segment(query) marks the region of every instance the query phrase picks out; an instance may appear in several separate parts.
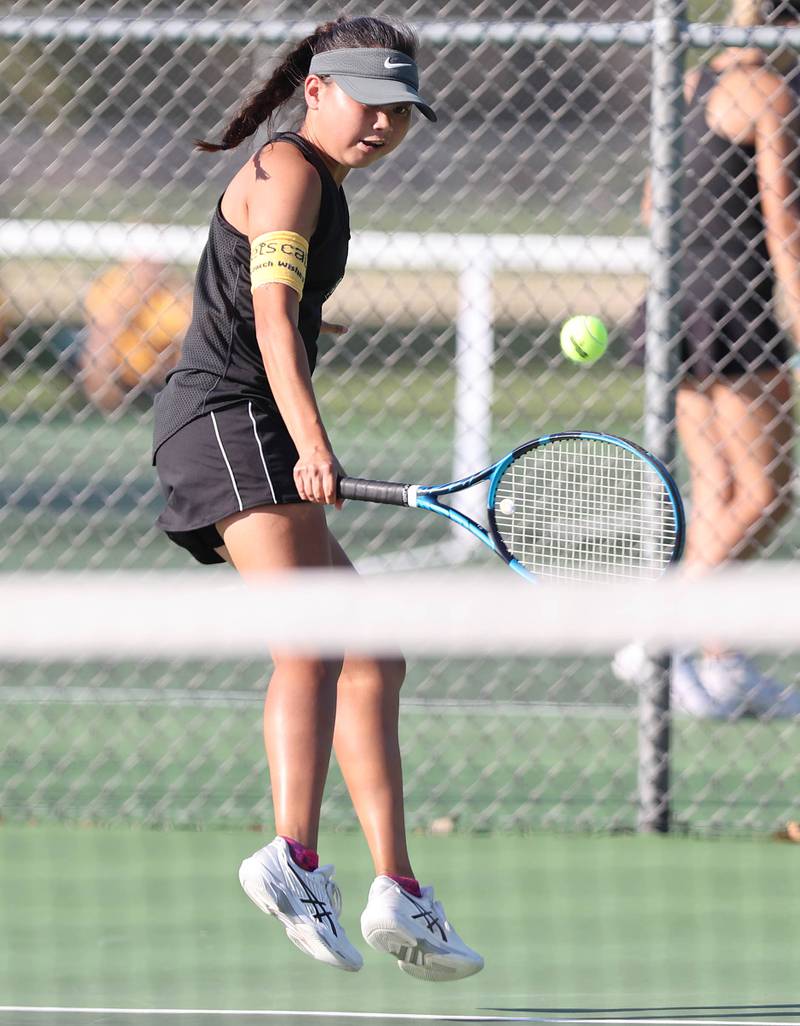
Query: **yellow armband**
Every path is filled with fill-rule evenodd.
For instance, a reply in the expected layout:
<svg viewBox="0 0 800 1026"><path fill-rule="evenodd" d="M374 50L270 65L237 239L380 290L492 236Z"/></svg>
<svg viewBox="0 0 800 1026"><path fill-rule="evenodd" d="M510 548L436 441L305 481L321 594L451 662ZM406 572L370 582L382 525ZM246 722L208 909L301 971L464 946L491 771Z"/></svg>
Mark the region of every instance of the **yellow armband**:
<svg viewBox="0 0 800 1026"><path fill-rule="evenodd" d="M297 233L290 231L276 231L263 234L254 239L251 245L251 291L262 285L272 283L281 283L293 288L301 299L306 275L309 245L308 241Z"/></svg>

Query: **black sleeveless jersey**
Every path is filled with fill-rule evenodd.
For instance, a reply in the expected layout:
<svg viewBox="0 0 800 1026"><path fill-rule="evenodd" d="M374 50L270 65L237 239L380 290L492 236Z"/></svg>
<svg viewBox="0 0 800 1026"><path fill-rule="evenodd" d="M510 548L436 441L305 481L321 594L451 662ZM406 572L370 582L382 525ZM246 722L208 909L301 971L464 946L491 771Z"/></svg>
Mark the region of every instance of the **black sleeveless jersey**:
<svg viewBox="0 0 800 1026"><path fill-rule="evenodd" d="M268 382L256 337L253 303L250 288L250 243L248 237L234 228L222 215L220 199L211 222L208 239L198 266L195 283L192 320L184 340L180 359L155 401L154 451L178 430L201 415L247 400L279 416ZM322 307L344 275L350 234L346 198L316 150L298 134L277 133L269 142L286 141L295 145L319 173L322 187L318 224L309 244L306 280L299 306L298 326L312 373L316 362Z"/></svg>
<svg viewBox="0 0 800 1026"><path fill-rule="evenodd" d="M685 175L684 200L681 209L681 224L683 239L681 271L689 285L696 285L704 295L719 289L749 290L765 302L771 298L773 283L765 236L765 223L761 207L754 146L734 142L712 131L706 120L707 97L718 82L718 73L707 65L702 68L695 94L688 108L684 127Z"/></svg>

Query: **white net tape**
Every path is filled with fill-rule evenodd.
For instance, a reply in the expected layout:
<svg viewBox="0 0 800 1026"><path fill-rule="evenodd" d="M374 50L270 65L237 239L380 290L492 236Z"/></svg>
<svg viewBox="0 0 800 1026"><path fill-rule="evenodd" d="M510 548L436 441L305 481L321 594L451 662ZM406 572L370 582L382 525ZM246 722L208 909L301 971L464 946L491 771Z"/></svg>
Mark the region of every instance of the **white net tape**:
<svg viewBox="0 0 800 1026"><path fill-rule="evenodd" d="M224 659L265 655L270 645L321 655L344 651L490 657L539 653L609 653L634 640L654 648L687 648L711 644L770 650L793 648L797 643L797 596L800 592L800 571L792 564L774 563L752 567L730 567L698 581L677 572L658 582L607 581L588 584L535 585L502 571L399 574L361 578L348 573L308 571L270 577L258 583L189 574L8 576L0 578L0 658L13 661L82 660Z"/></svg>

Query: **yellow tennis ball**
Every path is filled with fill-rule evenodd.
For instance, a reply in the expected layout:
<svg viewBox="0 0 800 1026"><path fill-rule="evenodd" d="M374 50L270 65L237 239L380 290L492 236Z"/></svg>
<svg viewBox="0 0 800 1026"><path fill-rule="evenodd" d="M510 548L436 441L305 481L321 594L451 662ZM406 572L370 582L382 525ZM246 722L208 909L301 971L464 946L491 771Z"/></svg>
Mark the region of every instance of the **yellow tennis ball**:
<svg viewBox="0 0 800 1026"><path fill-rule="evenodd" d="M608 333L602 321L595 316L587 315L579 315L568 319L561 328L560 341L562 351L567 358L574 362L587 364L595 362L604 354L608 343Z"/></svg>

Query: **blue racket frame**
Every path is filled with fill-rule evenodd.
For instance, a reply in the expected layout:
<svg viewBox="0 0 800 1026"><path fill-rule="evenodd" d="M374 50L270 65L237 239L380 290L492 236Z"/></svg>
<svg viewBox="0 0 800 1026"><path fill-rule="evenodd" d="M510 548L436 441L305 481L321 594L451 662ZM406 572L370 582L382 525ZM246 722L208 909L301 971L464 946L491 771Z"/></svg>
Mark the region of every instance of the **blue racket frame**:
<svg viewBox="0 0 800 1026"><path fill-rule="evenodd" d="M494 510L498 487L508 466L527 452L554 442L568 439L600 441L618 446L640 459L650 467L661 480L672 507L676 533L674 550L668 565L678 562L682 556L685 543L686 523L685 512L679 489L671 474L659 459L635 443L616 435L593 431L576 430L547 434L525 442L491 465L474 474L445 484L428 486L403 484L390 482L372 482L360 479L342 478L339 483L339 490L342 497L411 507L432 512L449 520L468 531L502 559L508 566L525 579L534 581L539 579L524 567L508 550L497 529ZM488 530L460 511L439 501L441 497L461 492L485 480L490 481L487 502Z"/></svg>

